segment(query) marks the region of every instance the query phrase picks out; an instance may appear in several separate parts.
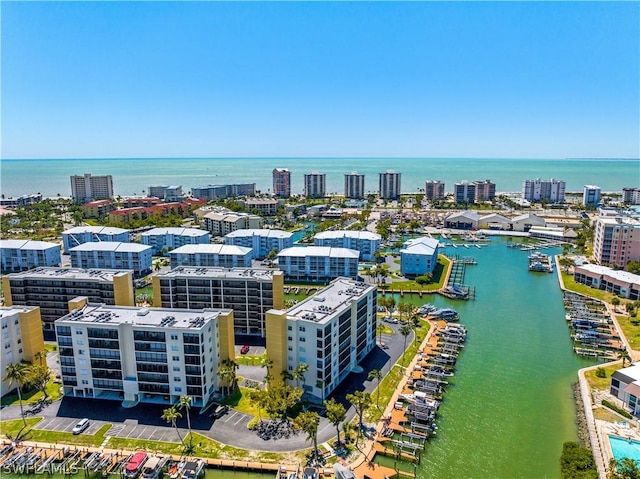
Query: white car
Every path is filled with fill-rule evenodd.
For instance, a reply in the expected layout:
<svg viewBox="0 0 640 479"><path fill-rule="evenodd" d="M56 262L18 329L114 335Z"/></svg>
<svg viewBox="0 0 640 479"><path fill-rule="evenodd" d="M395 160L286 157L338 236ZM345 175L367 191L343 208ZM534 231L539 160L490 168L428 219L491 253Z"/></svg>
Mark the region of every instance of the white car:
<svg viewBox="0 0 640 479"><path fill-rule="evenodd" d="M84 418L74 426L73 431L72 429L73 434L79 434L88 428L90 424L90 422L88 418Z"/></svg>

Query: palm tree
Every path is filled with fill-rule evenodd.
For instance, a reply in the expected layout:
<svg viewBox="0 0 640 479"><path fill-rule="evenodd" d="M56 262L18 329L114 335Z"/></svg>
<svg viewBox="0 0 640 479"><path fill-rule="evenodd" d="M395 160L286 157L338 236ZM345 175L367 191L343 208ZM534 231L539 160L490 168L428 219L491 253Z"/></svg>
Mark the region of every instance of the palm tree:
<svg viewBox="0 0 640 479"><path fill-rule="evenodd" d="M381 340L382 334L385 330L385 326L382 324L378 324L376 331L378 334L378 341L381 346L382 344L382 338Z"/></svg>
<svg viewBox="0 0 640 479"><path fill-rule="evenodd" d="M273 362L268 356L264 356L261 360L261 364L260 365L262 368L266 368L267 372L264 378L264 380L267 384L268 385L269 383L273 378L271 374L271 369L273 366Z"/></svg>
<svg viewBox="0 0 640 479"><path fill-rule="evenodd" d="M167 422L171 424L171 426L175 428L176 432L177 433L181 443L184 443L177 426L177 420L183 416L181 414L175 406L171 406L170 408L164 409L161 418Z"/></svg>
<svg viewBox="0 0 640 479"><path fill-rule="evenodd" d="M5 375L3 380L8 381L9 389L15 382L17 385L17 393L21 412L21 416L25 427L27 426L22 403L21 393L21 389L28 377L28 371L26 363L21 362L10 364L5 368Z"/></svg>
<svg viewBox="0 0 640 479"><path fill-rule="evenodd" d="M380 384L382 376L382 371L378 369L374 369L370 371L368 375L368 379L372 380L375 379L377 380L377 390L376 405L379 410L380 408L379 404L380 388Z"/></svg>
<svg viewBox="0 0 640 479"><path fill-rule="evenodd" d="M356 391L352 394L347 394L346 398L352 405L354 407L359 418L359 426L358 439L363 427L363 416L365 411L370 407L372 403L371 394L367 392L363 391ZM357 438L356 441L357 444Z"/></svg>
<svg viewBox="0 0 640 479"><path fill-rule="evenodd" d="M229 371L228 376L232 388L232 392L235 391L237 376L236 372L239 366L236 362L231 359L226 359L221 362Z"/></svg>
<svg viewBox="0 0 640 479"><path fill-rule="evenodd" d="M192 449L192 444L193 438L191 428L190 415L189 413L191 405L191 397L187 395L184 395L180 397L178 405L178 409L185 409L189 434L189 448Z"/></svg>
<svg viewBox="0 0 640 479"><path fill-rule="evenodd" d="M42 350L44 351L39 351L34 354L34 359L37 359L40 365L42 365L42 361L43 359L46 360L47 354L46 350Z"/></svg>
<svg viewBox="0 0 640 479"><path fill-rule="evenodd" d="M343 404L336 402L334 398L330 398L329 400L325 400L324 403L326 410L326 416L329 421L336 427L338 445L340 442L340 431L339 427L342 422L346 419L346 410Z"/></svg>
<svg viewBox="0 0 640 479"><path fill-rule="evenodd" d="M627 350L625 349L618 352L618 358L622 360L622 366L624 369L626 361L629 360L630 363L631 361L630 356Z"/></svg>
<svg viewBox="0 0 640 479"><path fill-rule="evenodd" d="M318 455L317 444L317 436L320 419L319 413L312 411L304 411L298 415L295 421L296 426L298 427L307 434L307 440L311 439L313 441L314 459L317 459Z"/></svg>
<svg viewBox="0 0 640 479"><path fill-rule="evenodd" d="M309 370L309 368L308 364L304 363L299 363L297 367L294 369L293 373L293 377L296 381L296 387L298 387L298 381L300 378L303 382L303 389L304 391L304 386L306 383L305 373Z"/></svg>
<svg viewBox="0 0 640 479"><path fill-rule="evenodd" d="M404 339L402 362L401 364L404 369L404 362L405 358L406 348L407 337L412 331L411 327L407 325L403 325L399 330L399 332L403 335Z"/></svg>

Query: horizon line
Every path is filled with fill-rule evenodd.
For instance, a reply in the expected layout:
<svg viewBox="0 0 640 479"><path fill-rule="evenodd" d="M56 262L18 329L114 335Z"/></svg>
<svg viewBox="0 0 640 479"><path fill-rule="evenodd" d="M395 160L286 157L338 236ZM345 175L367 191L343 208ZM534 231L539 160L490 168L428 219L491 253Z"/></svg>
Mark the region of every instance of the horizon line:
<svg viewBox="0 0 640 479"><path fill-rule="evenodd" d="M405 159L428 160L438 159L447 160L564 160L593 160L604 161L608 160L625 161L640 161L640 157L553 157L506 157L502 156L494 157L485 156L471 157L435 156L431 157L427 156L192 156L179 156L155 157L151 156L137 157L122 156L106 157L39 157L17 158L0 158L0 162L5 161L70 160L168 160L185 159L204 160L209 159L213 160L226 159L230 160L263 159L285 160L294 159L329 159L333 160L342 159L362 160L381 159Z"/></svg>

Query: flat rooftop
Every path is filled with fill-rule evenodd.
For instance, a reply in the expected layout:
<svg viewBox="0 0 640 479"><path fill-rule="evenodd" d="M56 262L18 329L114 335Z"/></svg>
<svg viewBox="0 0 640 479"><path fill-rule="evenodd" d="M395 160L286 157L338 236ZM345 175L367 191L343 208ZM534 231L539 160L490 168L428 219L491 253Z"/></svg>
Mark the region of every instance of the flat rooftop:
<svg viewBox="0 0 640 479"><path fill-rule="evenodd" d="M257 236L269 238L291 238L293 235L293 233L281 230L271 229L239 229L229 233L225 237L229 238L244 237Z"/></svg>
<svg viewBox="0 0 640 479"><path fill-rule="evenodd" d="M0 319L14 316L18 313L30 312L37 308L36 306L9 306L11 307L2 306L0 309Z"/></svg>
<svg viewBox="0 0 640 479"><path fill-rule="evenodd" d="M82 234L87 233L100 234L113 235L125 233L129 233L129 230L116 227L96 226L78 226L64 231L62 234Z"/></svg>
<svg viewBox="0 0 640 479"><path fill-rule="evenodd" d="M39 267L34 269L22 272L12 273L8 275L10 278L33 279L50 279L79 280L83 281L90 280L104 281L111 282L113 278L125 275L129 270L99 269L65 268L49 267Z"/></svg>
<svg viewBox="0 0 640 479"><path fill-rule="evenodd" d="M234 268L230 269L214 267L197 267L181 266L164 273L156 274L160 278L186 278L184 277L211 278L242 279L252 278L262 280L272 280L274 274L279 275L283 274L280 270L260 269Z"/></svg>
<svg viewBox="0 0 640 479"><path fill-rule="evenodd" d="M144 326L179 329L190 329L199 330L210 321L216 319L222 313L227 313L231 311L222 309L214 310L199 310L129 307L109 306L102 304L88 304L82 308L75 310L59 319L55 323L95 323L111 325L115 326L128 323L137 326Z"/></svg>
<svg viewBox="0 0 640 479"><path fill-rule="evenodd" d="M70 249L71 252L84 251L102 251L127 252L140 253L152 249L151 246L134 243L102 241L103 242L90 242L81 244Z"/></svg>
<svg viewBox="0 0 640 479"><path fill-rule="evenodd" d="M295 257L310 257L314 256L319 257L346 258L359 259L360 252L356 250L338 247L318 246L293 246L295 247L286 248L280 251L277 256L282 257L288 256Z"/></svg>
<svg viewBox="0 0 640 479"><path fill-rule="evenodd" d="M374 286L352 280L348 278L341 277L335 279L326 287L314 295L295 305L286 311L288 318L300 320L305 320L317 323L321 323L335 316L335 314L343 311L352 301L360 299L371 291L376 289Z"/></svg>
<svg viewBox="0 0 640 479"><path fill-rule="evenodd" d="M154 228L148 231L141 233L141 236L168 235L190 236L194 237L198 237L208 235L209 233L208 231L195 228L168 227L167 227L163 228Z"/></svg>
<svg viewBox="0 0 640 479"><path fill-rule="evenodd" d="M238 255L243 256L250 253L253 249L234 245L216 244L195 244L193 245L185 245L177 248L169 252L170 256L177 254L208 254L231 255Z"/></svg>
<svg viewBox="0 0 640 479"><path fill-rule="evenodd" d="M42 250L56 247L60 249L60 244L40 241L34 240L0 240L0 249L10 249L33 250Z"/></svg>

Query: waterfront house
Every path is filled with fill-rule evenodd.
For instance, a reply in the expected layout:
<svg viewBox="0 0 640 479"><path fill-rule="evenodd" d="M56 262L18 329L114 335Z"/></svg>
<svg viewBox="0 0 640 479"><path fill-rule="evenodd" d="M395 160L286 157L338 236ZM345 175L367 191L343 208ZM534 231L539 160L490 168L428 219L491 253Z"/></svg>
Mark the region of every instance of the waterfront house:
<svg viewBox="0 0 640 479"><path fill-rule="evenodd" d="M402 250L400 250L401 264L400 268L402 275L408 278L413 278L429 273L433 273L437 264L438 247L439 243L437 239L426 237L421 237L406 241Z"/></svg>

